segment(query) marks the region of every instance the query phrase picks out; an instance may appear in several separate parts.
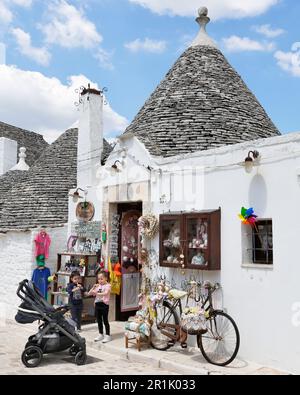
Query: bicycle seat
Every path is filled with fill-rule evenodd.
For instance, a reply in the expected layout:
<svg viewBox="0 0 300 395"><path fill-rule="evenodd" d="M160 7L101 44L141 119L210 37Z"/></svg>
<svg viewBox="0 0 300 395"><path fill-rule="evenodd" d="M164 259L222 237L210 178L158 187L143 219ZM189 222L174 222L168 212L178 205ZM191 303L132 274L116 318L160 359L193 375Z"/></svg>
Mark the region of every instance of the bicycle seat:
<svg viewBox="0 0 300 395"><path fill-rule="evenodd" d="M169 297L173 298L174 299L182 299L188 295L188 293L184 291L175 289L171 289L169 292Z"/></svg>

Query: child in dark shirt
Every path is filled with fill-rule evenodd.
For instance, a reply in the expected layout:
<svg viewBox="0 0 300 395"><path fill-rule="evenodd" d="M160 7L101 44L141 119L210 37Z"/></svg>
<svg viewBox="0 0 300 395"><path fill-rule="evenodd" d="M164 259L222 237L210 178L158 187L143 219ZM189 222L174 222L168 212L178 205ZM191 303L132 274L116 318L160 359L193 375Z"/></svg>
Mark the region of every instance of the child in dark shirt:
<svg viewBox="0 0 300 395"><path fill-rule="evenodd" d="M76 323L77 331L81 331L81 325L83 305L83 297L85 294L85 289L82 285L82 280L79 272L76 271L71 274L70 279L70 283L68 284L67 291L69 295L69 303L71 307L71 315L74 322Z"/></svg>

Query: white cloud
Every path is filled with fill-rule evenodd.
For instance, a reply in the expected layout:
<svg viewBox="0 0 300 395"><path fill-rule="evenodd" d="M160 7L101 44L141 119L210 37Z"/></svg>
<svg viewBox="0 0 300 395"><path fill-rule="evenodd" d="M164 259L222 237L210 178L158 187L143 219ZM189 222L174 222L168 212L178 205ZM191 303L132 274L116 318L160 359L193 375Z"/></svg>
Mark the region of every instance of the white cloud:
<svg viewBox="0 0 300 395"><path fill-rule="evenodd" d="M280 0L207 0L203 3L209 8L209 14L213 19L230 18L237 18L250 17L262 14L280 1ZM197 0L189 0L185 1L181 0L129 0L130 2L138 4L158 14L167 14L183 16L196 16L196 11L202 4Z"/></svg>
<svg viewBox="0 0 300 395"><path fill-rule="evenodd" d="M0 0L0 21L5 24L10 23L13 19L13 13L11 9L12 6L15 5L24 7L28 7L32 5L32 0Z"/></svg>
<svg viewBox="0 0 300 395"><path fill-rule="evenodd" d="M0 97L0 120L21 127L38 132L44 135L48 141L52 141L56 138L66 129L78 119L78 111L74 104L78 99L78 95L74 91L82 85L87 86L89 79L83 75L71 76L68 80L67 84L62 83L59 79L47 77L41 73L29 71L25 71L13 66L0 65L0 83L2 94ZM105 136L109 138L124 131L128 123L127 119L114 111L109 104L104 106L104 130ZM92 86L98 87L92 81Z"/></svg>
<svg viewBox="0 0 300 395"><path fill-rule="evenodd" d="M102 48L98 48L96 52L94 53L94 57L98 60L101 67L108 70L114 70L114 66L112 62L112 60L113 52L109 52Z"/></svg>
<svg viewBox="0 0 300 395"><path fill-rule="evenodd" d="M130 51L136 53L141 51L145 52L156 53L163 53L166 49L167 44L166 41L158 40L154 40L147 38L143 39L145 40L137 39L131 42L127 43L124 44L125 48L126 48Z"/></svg>
<svg viewBox="0 0 300 395"><path fill-rule="evenodd" d="M25 7L30 7L32 3L32 0L9 0L11 1L17 5Z"/></svg>
<svg viewBox="0 0 300 395"><path fill-rule="evenodd" d="M88 20L83 11L78 9L64 0L55 0L54 2L50 3L48 12L49 22L38 27L44 32L46 43L59 45L66 48L85 48L90 49L95 47L101 43L103 39L101 35L98 32L95 24Z"/></svg>
<svg viewBox="0 0 300 395"><path fill-rule="evenodd" d="M39 48L32 45L31 38L30 34L24 32L21 28L12 29L12 33L16 40L18 47L19 52L25 56L44 66L48 66L51 58L51 55L48 50L44 47Z"/></svg>
<svg viewBox="0 0 300 395"><path fill-rule="evenodd" d="M261 42L253 40L247 37L241 37L233 35L233 36L227 38L223 38L223 40L222 40L226 50L230 52L256 51L267 52L273 51L275 48L275 44L271 42Z"/></svg>
<svg viewBox="0 0 300 395"><path fill-rule="evenodd" d="M300 77L300 42L295 42L292 46L291 51L287 52L279 51L275 52L274 56L277 61L278 65L285 71L286 71L292 75L298 77Z"/></svg>
<svg viewBox="0 0 300 395"><path fill-rule="evenodd" d="M10 23L12 20L13 19L13 15L11 11L8 7L5 1L2 1L0 0L0 21L3 23Z"/></svg>
<svg viewBox="0 0 300 395"><path fill-rule="evenodd" d="M272 28L270 24L264 24L266 25L255 26L254 25L253 30L263 35L268 38L275 38L280 36L285 33L285 30L280 28L274 29L276 28Z"/></svg>

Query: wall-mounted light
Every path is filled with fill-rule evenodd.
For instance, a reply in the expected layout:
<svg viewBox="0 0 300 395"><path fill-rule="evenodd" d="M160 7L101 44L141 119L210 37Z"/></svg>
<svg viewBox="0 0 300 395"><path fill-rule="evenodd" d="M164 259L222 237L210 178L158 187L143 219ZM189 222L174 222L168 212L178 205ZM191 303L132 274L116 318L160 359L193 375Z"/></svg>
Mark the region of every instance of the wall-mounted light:
<svg viewBox="0 0 300 395"><path fill-rule="evenodd" d="M256 160L259 156L260 155L258 151L254 150L255 151L249 151L247 158L245 160L245 168L247 173L250 173L252 171L254 164L254 160Z"/></svg>
<svg viewBox="0 0 300 395"><path fill-rule="evenodd" d="M121 171L120 166L119 168L117 164L119 163L122 168L122 163L118 160L116 161L115 161L113 165L111 167L112 170L116 172L120 172Z"/></svg>
<svg viewBox="0 0 300 395"><path fill-rule="evenodd" d="M89 191L84 190L80 188L77 188L75 192L72 193L68 196L71 196L73 198L73 202L76 203L78 202L78 200L83 198L83 196L80 196L79 190L83 192L85 196L84 196L86 199L86 196L88 192Z"/></svg>

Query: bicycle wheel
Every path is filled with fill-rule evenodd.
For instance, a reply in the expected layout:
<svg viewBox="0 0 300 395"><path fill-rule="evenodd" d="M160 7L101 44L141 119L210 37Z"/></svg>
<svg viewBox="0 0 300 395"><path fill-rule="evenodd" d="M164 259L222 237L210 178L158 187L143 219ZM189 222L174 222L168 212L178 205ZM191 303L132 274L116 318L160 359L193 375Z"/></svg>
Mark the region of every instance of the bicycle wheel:
<svg viewBox="0 0 300 395"><path fill-rule="evenodd" d="M168 349L173 345L169 343L173 340L166 335L161 332L166 331L171 335L176 336L176 329L164 327L165 324L178 325L180 321L177 313L173 308L172 310L172 306L168 301L164 301L162 305L157 305L156 310L156 317L153 323L151 330L151 343L152 347L158 350L163 351Z"/></svg>
<svg viewBox="0 0 300 395"><path fill-rule="evenodd" d="M219 311L215 311L208 320L207 325L207 333L197 336L198 345L205 359L210 363L219 366L225 366L231 363L235 358L238 352L240 344L240 335L236 324L232 318L226 313Z"/></svg>

